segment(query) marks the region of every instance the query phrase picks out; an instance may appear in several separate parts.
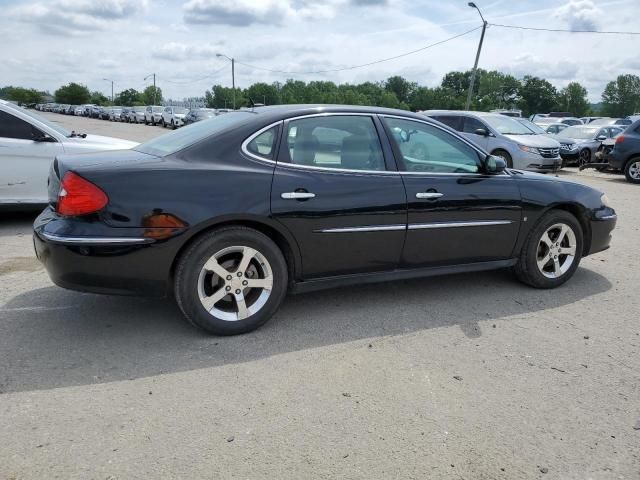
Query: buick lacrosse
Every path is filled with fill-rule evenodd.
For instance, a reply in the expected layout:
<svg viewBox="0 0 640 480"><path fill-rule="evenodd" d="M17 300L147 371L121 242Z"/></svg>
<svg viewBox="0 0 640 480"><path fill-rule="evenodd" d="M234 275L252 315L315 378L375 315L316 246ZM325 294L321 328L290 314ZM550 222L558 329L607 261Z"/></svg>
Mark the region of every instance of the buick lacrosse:
<svg viewBox="0 0 640 480"><path fill-rule="evenodd" d="M504 159L490 155L452 129L426 116L403 111L370 107L293 105L255 108L231 112L189 126L140 145L131 150L57 157L49 175L49 205L34 222L35 252L56 284L74 290L114 294L173 294L185 317L194 325L222 336L250 331L265 323L277 310L287 292L302 292L329 287L510 267L520 281L537 288L554 288L572 277L582 257L608 248L617 217L604 194L592 188L549 176L505 168Z"/></svg>

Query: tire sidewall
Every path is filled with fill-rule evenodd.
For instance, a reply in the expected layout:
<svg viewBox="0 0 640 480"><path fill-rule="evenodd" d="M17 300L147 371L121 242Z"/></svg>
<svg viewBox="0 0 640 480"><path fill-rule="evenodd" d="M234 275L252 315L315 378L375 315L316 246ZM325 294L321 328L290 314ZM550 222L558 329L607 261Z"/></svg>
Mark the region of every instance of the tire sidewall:
<svg viewBox="0 0 640 480"><path fill-rule="evenodd" d="M513 160L510 154L505 150L501 149L496 149L492 154L499 157L503 158L507 166L507 168L513 168Z"/></svg>
<svg viewBox="0 0 640 480"><path fill-rule="evenodd" d="M634 179L630 174L630 166L637 162L640 162L640 158L636 157L631 159L625 164L624 170L624 174L627 181L633 184L640 184L640 179Z"/></svg>
<svg viewBox="0 0 640 480"><path fill-rule="evenodd" d="M554 210L546 214L538 223L534 228L525 246L525 258L523 259L526 264L526 270L530 281L526 281L533 286L540 288L554 288L560 286L572 277L579 265L582 255L584 244L584 240L582 228L577 219L571 214L567 212L559 210ZM576 238L576 254L573 263L567 272L558 278L549 278L543 275L538 268L537 263L537 249L542 235L548 228L557 223L564 223L570 226L574 233Z"/></svg>
<svg viewBox="0 0 640 480"><path fill-rule="evenodd" d="M268 321L276 311L286 294L288 282L288 272L286 262L282 253L276 244L265 235L252 229L241 227L232 227L214 231L204 235L193 243L184 253L179 261L175 276L174 287L175 295L179 306L189 321L196 326L216 335L231 335L249 332L259 327ZM206 261L219 251L233 245L247 246L255 249L265 256L271 267L273 278L273 286L270 297L260 311L246 319L235 321L226 321L218 319L209 314L201 304L198 294L198 281L201 270Z"/></svg>

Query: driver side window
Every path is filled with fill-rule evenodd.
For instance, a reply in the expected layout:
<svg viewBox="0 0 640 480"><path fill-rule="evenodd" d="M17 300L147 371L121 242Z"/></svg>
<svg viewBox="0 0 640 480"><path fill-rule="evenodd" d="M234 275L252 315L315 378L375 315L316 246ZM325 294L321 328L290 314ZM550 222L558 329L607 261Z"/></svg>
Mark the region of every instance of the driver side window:
<svg viewBox="0 0 640 480"><path fill-rule="evenodd" d="M439 128L420 122L394 118L382 118L390 132L402 155L403 165L399 166L401 170L411 172L458 173L478 173L480 169L479 157L476 151L464 142Z"/></svg>
<svg viewBox="0 0 640 480"><path fill-rule="evenodd" d="M7 138L27 140L32 140L34 137L34 129L31 124L4 111L0 111L0 137Z"/></svg>

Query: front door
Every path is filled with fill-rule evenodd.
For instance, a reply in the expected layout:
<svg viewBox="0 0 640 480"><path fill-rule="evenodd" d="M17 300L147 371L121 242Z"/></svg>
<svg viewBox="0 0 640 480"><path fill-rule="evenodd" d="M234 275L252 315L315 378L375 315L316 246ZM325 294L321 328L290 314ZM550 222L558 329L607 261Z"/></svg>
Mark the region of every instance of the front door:
<svg viewBox="0 0 640 480"><path fill-rule="evenodd" d="M394 166L389 149L383 151L378 132L381 127L372 115L331 115L307 116L285 122L272 188L271 207L273 216L292 232L298 242L302 258L303 277L307 279L351 273L377 272L395 269L398 265L406 232L406 198L402 179L398 173L388 171L387 162Z"/></svg>
<svg viewBox="0 0 640 480"><path fill-rule="evenodd" d="M401 263L404 267L438 266L491 261L511 258L519 230L521 218L521 200L517 181L507 173L492 175L483 173L483 155L470 145L441 128L423 122L390 117L382 118L389 131L400 131L401 135L393 135L394 149L406 188L408 203L408 230ZM416 159L402 152L411 151L411 144L417 142L425 145L428 153L426 160Z"/></svg>

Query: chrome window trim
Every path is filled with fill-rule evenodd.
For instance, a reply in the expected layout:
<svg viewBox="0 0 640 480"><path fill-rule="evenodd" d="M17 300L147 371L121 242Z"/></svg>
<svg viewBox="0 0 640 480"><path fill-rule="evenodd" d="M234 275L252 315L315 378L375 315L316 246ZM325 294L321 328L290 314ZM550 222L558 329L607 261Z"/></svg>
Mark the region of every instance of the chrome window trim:
<svg viewBox="0 0 640 480"><path fill-rule="evenodd" d="M319 230L315 230L314 233L348 233L365 232L388 231L393 231L406 230L406 224L395 224L393 225L380 225L366 226L344 227L332 228Z"/></svg>
<svg viewBox="0 0 640 480"><path fill-rule="evenodd" d="M94 245L115 244L120 245L133 244L144 244L153 242L154 240L150 238L138 237L76 237L53 234L46 232L39 232L39 235L52 242L67 245Z"/></svg>
<svg viewBox="0 0 640 480"><path fill-rule="evenodd" d="M409 224L408 228L409 230L426 229L455 228L464 227L489 226L506 225L514 223L510 220L497 220L493 221L477 221L443 222L416 224Z"/></svg>
<svg viewBox="0 0 640 480"><path fill-rule="evenodd" d="M325 116L367 116L373 119L373 116L395 118L422 123L439 129L445 133L450 135L453 133L435 123L437 121L431 122L411 117L397 115L376 113L344 112L320 112L322 113L309 114L286 118L272 123L255 132L245 139L241 145L241 149L242 153L255 160L270 164L274 164L279 167L324 172L329 172L355 174L397 175L448 176L460 177L469 176L482 176L501 177L510 178L507 173L503 172L499 175L488 174L483 172L471 173L437 172L414 172L391 170L361 170L301 165L269 159L256 155L248 151L247 146L254 138L269 129L279 124L283 124L283 128L282 132L284 135L284 123L289 121L307 118ZM461 140L475 151L481 155L487 155L485 153L462 136L458 134L456 138Z"/></svg>

